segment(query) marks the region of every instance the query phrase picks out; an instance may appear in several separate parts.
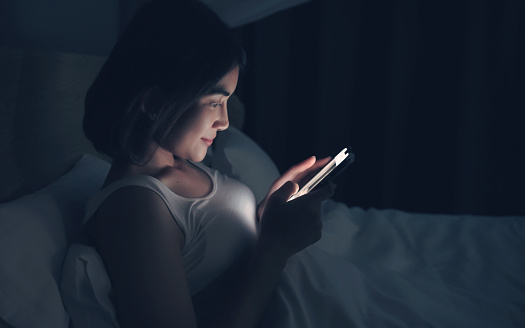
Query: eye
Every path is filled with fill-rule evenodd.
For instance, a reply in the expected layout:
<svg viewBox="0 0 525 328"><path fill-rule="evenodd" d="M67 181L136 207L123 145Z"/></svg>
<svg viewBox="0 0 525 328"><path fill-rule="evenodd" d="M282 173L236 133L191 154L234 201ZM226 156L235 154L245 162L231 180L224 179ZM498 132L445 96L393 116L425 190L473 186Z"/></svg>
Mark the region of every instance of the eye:
<svg viewBox="0 0 525 328"><path fill-rule="evenodd" d="M217 107L221 106L221 104L217 102L212 102L208 104L210 105L209 106L213 108L219 108Z"/></svg>

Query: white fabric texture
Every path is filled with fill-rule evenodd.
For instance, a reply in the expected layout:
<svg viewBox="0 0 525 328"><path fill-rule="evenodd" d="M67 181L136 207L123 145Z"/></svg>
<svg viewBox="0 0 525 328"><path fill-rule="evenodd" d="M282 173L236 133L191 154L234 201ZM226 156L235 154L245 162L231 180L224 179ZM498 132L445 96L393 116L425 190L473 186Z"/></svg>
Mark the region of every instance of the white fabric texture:
<svg viewBox="0 0 525 328"><path fill-rule="evenodd" d="M281 328L346 327L390 327L394 328L429 327L457 328L470 327L492 328L497 327L525 327L525 221L525 217L488 217L468 215L447 215L408 213L397 210L385 210L352 208L330 200L323 205L323 237L319 242L291 258L269 306L263 327Z"/></svg>
<svg viewBox="0 0 525 328"><path fill-rule="evenodd" d="M100 187L109 166L106 162L91 155L84 155L77 163L70 172L48 186L34 193L0 205L0 317L9 325L18 328L51 327L57 328L68 327L69 317L62 304L58 284L60 280L62 263L67 249L67 236L77 229L83 217L85 203Z"/></svg>
<svg viewBox="0 0 525 328"><path fill-rule="evenodd" d="M119 326L116 312L113 301L111 282L106 270L103 262L100 256L94 247L80 244L71 244L64 262L60 287L63 302L70 316L72 325L75 328L90 327L95 328L118 328Z"/></svg>

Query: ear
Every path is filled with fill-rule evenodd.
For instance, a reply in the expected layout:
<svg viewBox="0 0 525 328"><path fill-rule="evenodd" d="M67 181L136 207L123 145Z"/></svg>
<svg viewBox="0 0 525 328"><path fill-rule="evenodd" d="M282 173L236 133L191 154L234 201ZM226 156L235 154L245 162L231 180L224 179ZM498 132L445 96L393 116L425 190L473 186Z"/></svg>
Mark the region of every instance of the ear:
<svg viewBox="0 0 525 328"><path fill-rule="evenodd" d="M162 102L161 99L161 95L160 90L158 86L152 86L147 89L143 94L140 99L140 107L142 112L148 116L151 120L155 120L161 107Z"/></svg>

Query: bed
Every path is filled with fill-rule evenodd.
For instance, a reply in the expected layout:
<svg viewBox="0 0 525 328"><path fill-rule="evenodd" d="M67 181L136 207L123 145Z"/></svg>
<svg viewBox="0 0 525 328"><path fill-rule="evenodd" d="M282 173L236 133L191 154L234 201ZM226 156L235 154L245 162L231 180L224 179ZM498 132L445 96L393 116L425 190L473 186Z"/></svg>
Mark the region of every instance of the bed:
<svg viewBox="0 0 525 328"><path fill-rule="evenodd" d="M70 269L84 271L83 280L69 281L63 265L71 239L81 222L84 204L100 187L110 164L108 160L96 153L81 133L82 101L86 90L104 61L104 57L0 47L0 147L1 159L0 230L0 327L30 328L37 327L118 327L111 299L111 284L94 249L80 249L74 253L78 266ZM273 315L282 317L280 327L296 326L315 327L316 318L336 307L343 307L355 327L525 327L525 216L489 216L410 213L398 210L352 207L329 199L323 205L323 238L311 248L318 258L318 267L303 270L299 264L293 283L299 284L311 274L326 285L341 286L340 290L351 295L346 304L333 304L330 297L308 297L285 305L276 303L269 308ZM242 104L236 101L231 119L233 127L219 135L214 149L207 156L205 163L247 184L260 201L269 185L280 174L275 165L265 152L242 131ZM324 275L334 262L323 262L324 255L328 253L344 262L349 274L336 279ZM324 322L323 327L338 327L338 317ZM81 296L78 305L63 300L73 296Z"/></svg>

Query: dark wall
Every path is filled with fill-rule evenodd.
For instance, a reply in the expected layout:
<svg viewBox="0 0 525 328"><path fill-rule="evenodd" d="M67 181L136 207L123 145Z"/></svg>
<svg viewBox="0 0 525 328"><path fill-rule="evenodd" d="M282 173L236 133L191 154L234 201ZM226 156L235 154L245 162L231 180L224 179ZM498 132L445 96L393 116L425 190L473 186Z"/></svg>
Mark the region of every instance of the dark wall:
<svg viewBox="0 0 525 328"><path fill-rule="evenodd" d="M338 184L336 199L357 206L385 208L389 207L422 212L488 214L525 214L525 162L524 5L522 0L448 0L436 2L409 0L315 0L236 29L245 42L249 57L249 65L238 91L247 108L245 132L258 142L271 156L282 171L311 154L321 156L334 155L344 146L351 145L357 154L356 162ZM19 0L0 2L0 44L56 51L106 55L138 0L115 3L102 0L73 2L64 0L54 1Z"/></svg>
<svg viewBox="0 0 525 328"><path fill-rule="evenodd" d="M239 29L246 46L250 62L239 91L248 109L245 132L257 141L271 156L282 170L310 155L331 156L348 144L353 145L357 158L355 164L338 184L336 199L356 206L386 208L390 207L419 212L490 214L525 214L525 169L524 32L524 4L520 1L448 1L436 2L408 1L345 1L328 0L313 2L278 14Z"/></svg>
<svg viewBox="0 0 525 328"><path fill-rule="evenodd" d="M115 42L122 25L132 16L131 11L135 8L134 3L138 0L127 0L127 6L123 5L117 1L95 0L80 0L76 1L60 0L1 0L0 5L0 44L6 46L20 47L26 49L37 49L47 51L88 54L93 55L107 55Z"/></svg>

